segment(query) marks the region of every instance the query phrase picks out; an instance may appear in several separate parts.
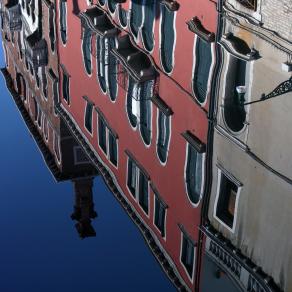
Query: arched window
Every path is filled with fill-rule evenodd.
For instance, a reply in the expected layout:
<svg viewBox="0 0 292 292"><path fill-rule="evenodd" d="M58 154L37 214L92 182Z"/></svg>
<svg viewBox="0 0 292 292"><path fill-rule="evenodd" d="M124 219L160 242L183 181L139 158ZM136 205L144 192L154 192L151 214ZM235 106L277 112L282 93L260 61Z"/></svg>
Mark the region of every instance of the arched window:
<svg viewBox="0 0 292 292"><path fill-rule="evenodd" d="M154 23L156 12L156 1L153 1L149 0L151 1L146 1L146 2L143 8L144 8L144 21L142 29L142 34L143 42L145 47L147 51L152 51L154 46L154 32L153 34Z"/></svg>
<svg viewBox="0 0 292 292"><path fill-rule="evenodd" d="M211 44L203 40L199 37L197 37L195 50L195 54L194 58L195 66L192 83L193 93L200 103L204 103L206 99L207 90L209 77L210 68L212 63L212 59Z"/></svg>
<svg viewBox="0 0 292 292"><path fill-rule="evenodd" d="M204 157L205 155L202 146L197 146L201 144L199 143L195 137L192 137L191 140L195 141L193 144L187 143L185 177L186 188L187 194L191 202L196 205L198 204L201 198L203 193L204 173Z"/></svg>
<svg viewBox="0 0 292 292"><path fill-rule="evenodd" d="M55 13L52 7L49 11L49 30L50 46L53 53L55 50L56 33L55 30Z"/></svg>
<svg viewBox="0 0 292 292"><path fill-rule="evenodd" d="M107 39L107 48L108 68L107 72L108 88L108 93L110 97L111 100L114 101L116 100L118 92L118 87L116 77L117 72L118 68L117 69L118 62L117 58L112 54L110 53L111 49L115 47L115 39L111 37Z"/></svg>
<svg viewBox="0 0 292 292"><path fill-rule="evenodd" d="M60 0L60 31L62 43L65 45L67 41L67 1L65 0Z"/></svg>
<svg viewBox="0 0 292 292"><path fill-rule="evenodd" d="M240 97L236 89L239 86L245 86L246 80L245 82L246 76L246 61L232 56L230 54L230 58L228 66L228 70L226 78L227 82L226 82L224 102L224 107L223 109L225 122L227 126L231 131L236 132L241 131L244 127L246 119L246 112L243 105L242 107L239 102Z"/></svg>
<svg viewBox="0 0 292 292"><path fill-rule="evenodd" d="M97 57L96 55L97 69L97 78L99 82L101 90L102 90L105 94L107 90L106 86L105 73L105 42L103 37L97 36L96 37L96 51Z"/></svg>
<svg viewBox="0 0 292 292"><path fill-rule="evenodd" d="M157 153L159 160L163 163L165 163L167 159L168 151L170 140L170 123L171 119L170 116L165 115L162 111L159 110L158 115L157 134L158 132L157 143Z"/></svg>
<svg viewBox="0 0 292 292"><path fill-rule="evenodd" d="M173 58L174 58L175 35L175 12L169 10L163 5L161 5L161 29L160 36L161 48L160 55L162 66L164 70L166 73L170 73L173 69L174 62Z"/></svg>
<svg viewBox="0 0 292 292"><path fill-rule="evenodd" d="M151 132L152 116L152 112L151 105L152 107L151 98L153 90L153 80L147 81L140 85L140 97L139 95L140 103L140 129L141 135L143 140L146 145L150 145L151 141Z"/></svg>
<svg viewBox="0 0 292 292"><path fill-rule="evenodd" d="M132 7L131 5L130 23L130 27L133 34L136 38L137 38L140 26L142 25L143 16L142 9L142 1L132 1L131 3Z"/></svg>
<svg viewBox="0 0 292 292"><path fill-rule="evenodd" d="M83 61L86 72L89 75L91 75L92 71L91 52L92 34L91 30L87 27L83 29L82 42L82 49Z"/></svg>
<svg viewBox="0 0 292 292"><path fill-rule="evenodd" d="M137 101L138 88L137 84L129 75L128 85L127 96L126 100L127 104L127 113L130 123L133 126L131 127L136 127L137 125L137 117L139 109L138 106L139 108L138 99Z"/></svg>

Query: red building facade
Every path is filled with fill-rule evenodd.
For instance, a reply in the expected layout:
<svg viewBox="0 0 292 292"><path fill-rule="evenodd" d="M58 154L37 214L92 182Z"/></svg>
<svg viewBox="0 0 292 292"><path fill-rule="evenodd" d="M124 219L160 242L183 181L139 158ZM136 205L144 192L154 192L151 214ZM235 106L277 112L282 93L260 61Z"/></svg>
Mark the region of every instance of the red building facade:
<svg viewBox="0 0 292 292"><path fill-rule="evenodd" d="M216 5L210 1L199 3L192 1L181 3L167 1L138 4L128 1L122 3L110 2L87 3L83 1L58 1L57 6L57 35L60 64L59 68L60 82L60 105L56 108L67 122L71 130L82 143L85 150L104 176L110 187L135 215L150 235L156 246L162 253L160 263L167 262L165 269L168 275L178 288L194 290L198 283L200 256L197 251L201 213L201 202L205 187L205 169L208 122L208 112L212 79L215 63L215 38L217 19Z"/></svg>

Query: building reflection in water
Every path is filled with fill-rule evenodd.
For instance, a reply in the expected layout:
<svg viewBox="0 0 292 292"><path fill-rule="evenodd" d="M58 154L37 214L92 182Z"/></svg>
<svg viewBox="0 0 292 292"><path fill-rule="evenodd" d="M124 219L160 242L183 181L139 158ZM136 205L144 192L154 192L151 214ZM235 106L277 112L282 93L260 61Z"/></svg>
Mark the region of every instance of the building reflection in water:
<svg viewBox="0 0 292 292"><path fill-rule="evenodd" d="M291 35L284 23L292 19L283 2L276 7L285 21L273 31L277 19L273 15L273 1L232 0L220 1L149 1L145 2L124 0L84 1L26 1L8 0L2 2L2 35L7 67L2 70L10 91L49 168L57 181L72 179L75 192L75 205L71 218L77 221L76 228L81 237L95 236L90 220L96 217L92 195L93 177L99 174L141 232L154 255L169 278L180 291L292 291L291 238L288 232L292 214L287 206L291 205L292 181L288 146L278 141L292 140L289 130L290 116L283 114L291 109L292 71Z"/></svg>

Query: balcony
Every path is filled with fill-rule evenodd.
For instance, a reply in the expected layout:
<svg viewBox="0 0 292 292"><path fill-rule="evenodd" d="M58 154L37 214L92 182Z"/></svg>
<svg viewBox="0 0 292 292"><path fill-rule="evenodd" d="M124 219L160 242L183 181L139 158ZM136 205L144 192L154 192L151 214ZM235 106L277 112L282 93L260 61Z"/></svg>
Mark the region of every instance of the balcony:
<svg viewBox="0 0 292 292"><path fill-rule="evenodd" d="M34 33L29 36L25 39L25 54L29 63L31 64L33 68L37 68L42 66L46 66L48 63L48 52L47 43L45 39L41 37L39 31L35 31Z"/></svg>
<svg viewBox="0 0 292 292"><path fill-rule="evenodd" d="M142 82L156 79L157 73L151 61L148 56L133 45L128 34L117 38L117 48L112 48L112 52L117 58L127 71L132 78L137 82Z"/></svg>
<svg viewBox="0 0 292 292"><path fill-rule="evenodd" d="M250 48L246 42L238 37L235 36L231 33L227 33L222 36L220 41L219 42L220 45L228 52L234 56L241 59L246 61L250 61L258 59L260 57L258 52L254 48Z"/></svg>
<svg viewBox="0 0 292 292"><path fill-rule="evenodd" d="M96 7L88 9L84 12L82 12L78 15L80 16L82 26L87 27L100 36L105 36L109 37L111 36L115 36L120 33L120 30L115 26L104 12Z"/></svg>
<svg viewBox="0 0 292 292"><path fill-rule="evenodd" d="M22 27L21 10L20 6L16 0L12 0L14 1L9 1L8 4L5 5L5 17L7 20L9 27L11 31L20 31Z"/></svg>
<svg viewBox="0 0 292 292"><path fill-rule="evenodd" d="M214 42L215 40L215 35L214 33L207 30L202 24L198 17L194 17L194 18L188 21L187 24L190 31L191 31L207 42Z"/></svg>

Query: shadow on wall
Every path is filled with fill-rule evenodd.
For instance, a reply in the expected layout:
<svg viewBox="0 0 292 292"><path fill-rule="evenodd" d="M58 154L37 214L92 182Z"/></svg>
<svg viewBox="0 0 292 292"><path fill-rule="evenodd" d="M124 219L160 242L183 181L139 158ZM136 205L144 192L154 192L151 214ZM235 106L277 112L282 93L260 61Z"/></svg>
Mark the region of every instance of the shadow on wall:
<svg viewBox="0 0 292 292"><path fill-rule="evenodd" d="M206 255L204 255L203 266L202 279L203 277L202 282L201 291L204 292L216 291L219 292L239 292L241 291L233 282L222 269L218 266Z"/></svg>

